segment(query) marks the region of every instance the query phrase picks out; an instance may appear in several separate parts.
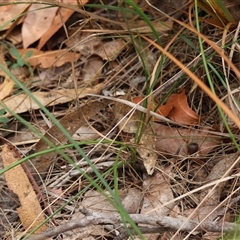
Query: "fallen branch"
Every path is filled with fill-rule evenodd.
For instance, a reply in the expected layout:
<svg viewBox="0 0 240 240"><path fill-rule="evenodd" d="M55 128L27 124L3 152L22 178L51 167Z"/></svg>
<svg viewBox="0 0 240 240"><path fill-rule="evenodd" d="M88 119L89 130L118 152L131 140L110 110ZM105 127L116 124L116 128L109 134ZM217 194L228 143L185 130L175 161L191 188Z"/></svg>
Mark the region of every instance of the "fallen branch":
<svg viewBox="0 0 240 240"><path fill-rule="evenodd" d="M202 230L213 232L226 232L238 229L240 229L240 225L238 224L226 222L225 223L209 222L205 222L200 224L196 221L190 220L186 220L186 218L176 218L165 216L159 217L155 217L142 214L130 214L130 216L136 224L148 224L149 228L145 227L140 229L143 233L156 232L160 233L168 231L175 231L179 230L188 232L195 229L195 231ZM40 240L52 237L64 232L72 230L77 228L84 227L91 225L114 225L122 223L121 215L117 214L105 214L97 212L91 212L92 216L85 216L84 218L71 220L63 225L50 229L40 234L35 235L28 238L28 240ZM89 215L89 211L83 211ZM132 231L131 227L129 230Z"/></svg>

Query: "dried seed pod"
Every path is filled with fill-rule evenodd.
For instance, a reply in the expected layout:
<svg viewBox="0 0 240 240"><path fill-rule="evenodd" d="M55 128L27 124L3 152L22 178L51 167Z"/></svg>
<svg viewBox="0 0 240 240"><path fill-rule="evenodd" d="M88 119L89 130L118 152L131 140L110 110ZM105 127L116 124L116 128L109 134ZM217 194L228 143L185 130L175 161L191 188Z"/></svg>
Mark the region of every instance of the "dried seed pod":
<svg viewBox="0 0 240 240"><path fill-rule="evenodd" d="M198 152L199 148L199 145L198 144L194 142L190 142L187 147L187 152L190 156L191 155L195 153Z"/></svg>

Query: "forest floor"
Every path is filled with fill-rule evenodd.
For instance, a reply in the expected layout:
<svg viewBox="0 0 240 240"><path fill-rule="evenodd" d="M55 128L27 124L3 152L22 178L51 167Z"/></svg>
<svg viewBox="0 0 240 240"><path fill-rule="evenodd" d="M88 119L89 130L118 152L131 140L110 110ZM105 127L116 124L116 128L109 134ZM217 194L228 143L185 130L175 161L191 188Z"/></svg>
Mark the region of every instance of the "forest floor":
<svg viewBox="0 0 240 240"><path fill-rule="evenodd" d="M165 0L151 4L147 1L100 1L96 3L86 1L64 0L60 3L48 0L40 3L24 2L0 4L0 30L2 35L0 42L0 134L1 145L0 178L0 239L67 239L71 240L108 239L120 240L125 239L172 240L195 239L240 239L238 220L240 203L239 168L240 88L240 39L239 34L240 4L233 1L223 1L232 17L227 18L219 9L203 11L203 1L171 1Z"/></svg>

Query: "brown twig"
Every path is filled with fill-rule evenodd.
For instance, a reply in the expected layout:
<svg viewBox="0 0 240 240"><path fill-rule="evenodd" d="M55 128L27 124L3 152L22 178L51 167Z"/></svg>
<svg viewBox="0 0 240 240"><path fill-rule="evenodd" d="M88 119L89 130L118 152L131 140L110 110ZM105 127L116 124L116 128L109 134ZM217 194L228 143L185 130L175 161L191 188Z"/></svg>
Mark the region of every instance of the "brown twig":
<svg viewBox="0 0 240 240"><path fill-rule="evenodd" d="M181 231L186 231L188 232L194 229L197 231L203 229L210 232L227 232L236 229L240 229L240 225L233 223L226 222L221 224L214 222L206 222L199 224L199 222L191 220L187 220L187 224L183 225L187 219L183 218L175 218L166 216L156 217L146 215L142 214L131 214L129 215L136 224L148 224L149 226L140 227L141 233L157 232L159 233L167 231L176 231L181 228ZM49 238L61 233L75 229L85 227L91 225L103 225L107 224L116 225L122 223L122 217L118 214L107 214L96 212L91 212L84 210L83 212L87 213L87 216L79 219L70 220L63 225L53 228L52 228L45 232L29 237L28 240L41 240ZM129 228L130 232L134 229Z"/></svg>

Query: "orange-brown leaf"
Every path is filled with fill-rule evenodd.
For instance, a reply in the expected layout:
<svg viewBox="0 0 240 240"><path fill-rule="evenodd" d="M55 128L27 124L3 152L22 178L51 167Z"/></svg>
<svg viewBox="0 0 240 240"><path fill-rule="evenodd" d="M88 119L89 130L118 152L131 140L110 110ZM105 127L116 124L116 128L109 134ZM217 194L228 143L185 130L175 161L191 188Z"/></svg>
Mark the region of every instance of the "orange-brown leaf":
<svg viewBox="0 0 240 240"><path fill-rule="evenodd" d="M186 124L193 124L198 122L199 121L199 117L189 106L187 102L187 97L185 93L185 91L184 89L181 93L177 94L172 94L165 105L166 107L167 105L170 109L172 106L172 111L166 116L177 123Z"/></svg>
<svg viewBox="0 0 240 240"><path fill-rule="evenodd" d="M163 116L166 117L169 115L172 110L173 107L170 105L162 105L156 110L156 114L157 112L158 114ZM159 119L154 120L157 121L159 121Z"/></svg>
<svg viewBox="0 0 240 240"><path fill-rule="evenodd" d="M9 29L13 24L15 21L12 20L16 18L16 16L17 16L21 14L29 5L30 4L11 4L13 5L0 6L0 11L1 15L0 22L0 31ZM20 21L19 21L18 24L22 22ZM3 2L2 0L1 3Z"/></svg>
<svg viewBox="0 0 240 240"><path fill-rule="evenodd" d="M59 12L57 14L54 19L50 28L45 33L41 38L39 42L38 49L41 49L50 38L59 30L62 26L70 17L74 12L74 11L70 9L60 8Z"/></svg>
<svg viewBox="0 0 240 240"><path fill-rule="evenodd" d="M185 90L178 94L172 94L169 98L166 104L159 107L156 111L156 113L165 117L167 117L174 121L178 123L185 124L193 124L198 122L199 121L199 117L189 106L187 102L187 98L185 94ZM136 104L142 101L144 97L134 97L133 99L132 97L132 102L136 103ZM156 105L158 105L154 102L152 102L150 106L151 106L151 110L153 111L156 109ZM160 121L154 117L154 121L156 122Z"/></svg>
<svg viewBox="0 0 240 240"><path fill-rule="evenodd" d="M48 30L51 26L56 13L59 7L43 8L47 5L43 4L33 4L29 9L29 11L23 23L22 29L23 47L26 48L31 44L33 43L42 37Z"/></svg>

